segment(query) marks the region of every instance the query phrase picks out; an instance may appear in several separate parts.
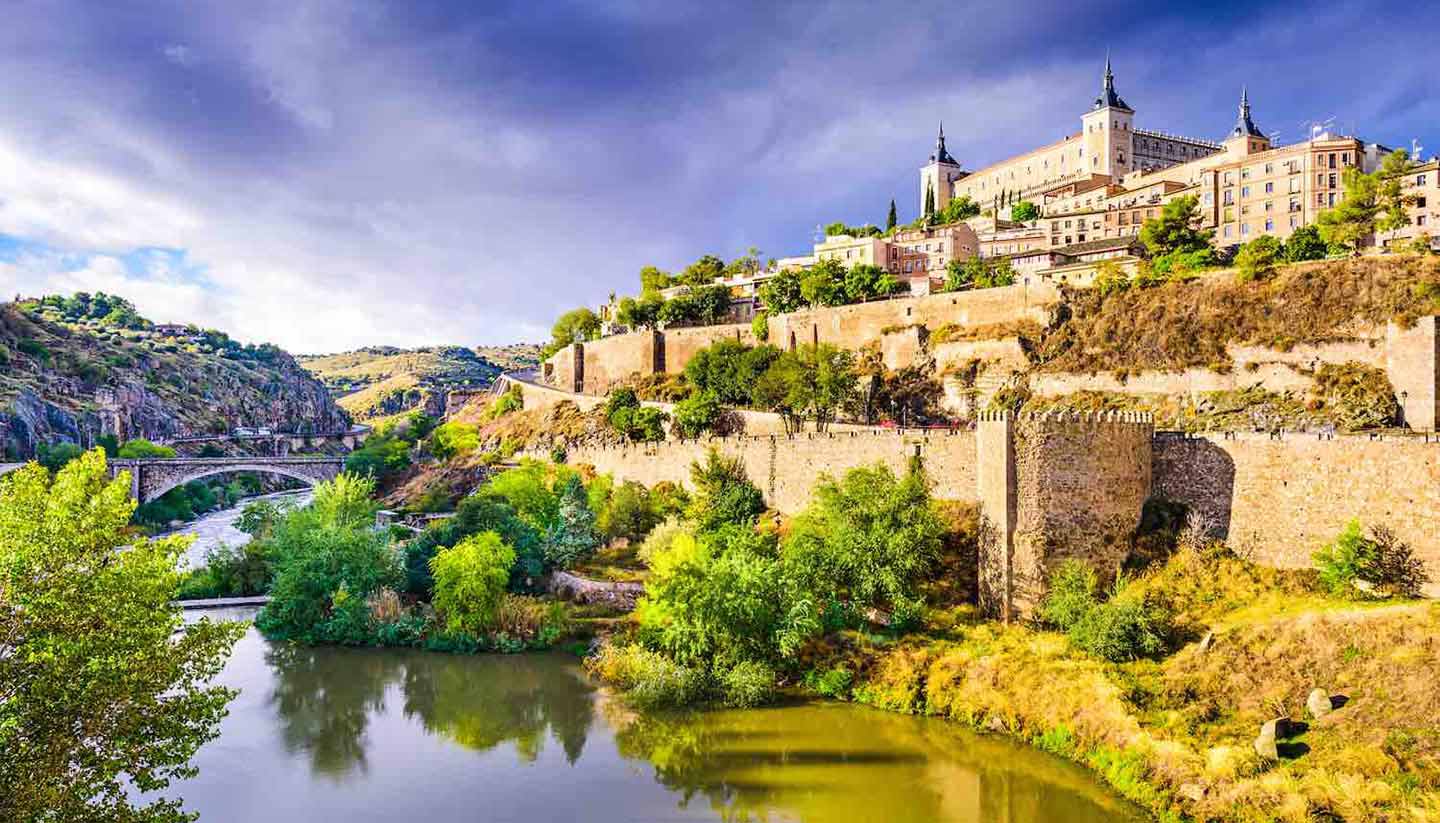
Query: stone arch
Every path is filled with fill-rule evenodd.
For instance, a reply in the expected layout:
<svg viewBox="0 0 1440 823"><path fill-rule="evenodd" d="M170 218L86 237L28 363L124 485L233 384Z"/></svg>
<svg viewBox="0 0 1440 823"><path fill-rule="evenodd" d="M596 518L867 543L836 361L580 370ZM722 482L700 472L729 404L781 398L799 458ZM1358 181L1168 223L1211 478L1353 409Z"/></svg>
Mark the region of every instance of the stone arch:
<svg viewBox="0 0 1440 823"><path fill-rule="evenodd" d="M179 485L214 475L238 472L265 473L293 478L312 486L320 482L337 477L343 466L343 459L337 458L227 458L203 459L185 458L126 460L111 461L112 474L130 471L132 496L141 503L150 502Z"/></svg>
<svg viewBox="0 0 1440 823"><path fill-rule="evenodd" d="M329 478L314 476L314 472L307 473L283 466L277 466L257 463L252 465L238 466L219 466L196 471L192 473L158 481L156 486L147 488L142 484L141 503L151 502L174 488L189 482L220 474L243 472L265 473L283 476L302 481L312 487Z"/></svg>

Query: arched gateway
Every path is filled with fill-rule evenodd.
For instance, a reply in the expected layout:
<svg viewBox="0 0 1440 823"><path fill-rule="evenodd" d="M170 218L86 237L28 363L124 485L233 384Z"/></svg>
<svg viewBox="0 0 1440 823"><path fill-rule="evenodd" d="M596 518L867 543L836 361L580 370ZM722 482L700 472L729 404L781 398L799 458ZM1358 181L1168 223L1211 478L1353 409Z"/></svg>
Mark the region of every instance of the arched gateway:
<svg viewBox="0 0 1440 823"><path fill-rule="evenodd" d="M298 479L312 486L320 482L333 479L343 470L343 457L223 457L219 458L158 458L110 460L108 464L111 475L118 476L121 471L130 471L131 496L141 503L149 502L178 486L191 481L218 474L243 471L276 474Z"/></svg>

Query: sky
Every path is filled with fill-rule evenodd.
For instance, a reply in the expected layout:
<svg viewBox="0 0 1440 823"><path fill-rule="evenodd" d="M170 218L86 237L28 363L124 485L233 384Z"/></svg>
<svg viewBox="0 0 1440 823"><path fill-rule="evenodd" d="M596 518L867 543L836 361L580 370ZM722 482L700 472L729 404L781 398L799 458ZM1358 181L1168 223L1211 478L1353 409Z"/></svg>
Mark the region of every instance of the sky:
<svg viewBox="0 0 1440 823"><path fill-rule="evenodd" d="M1419 138L1427 157L1440 150L1440 59L1424 4L1324 2L848 3L507 0L475 2L292 0L0 0L0 295L104 291L126 296L155 321L193 322L307 354L374 345L487 344L543 340L560 311L638 289L637 271L649 264L675 270L707 252L731 259L756 246L767 258L807 253L818 224L882 222L892 196L904 222L919 210L918 174L943 118L950 152L971 170L1073 132L1099 88L1106 49L1138 126L1219 140L1233 124L1240 87L1247 84L1257 124L1284 144L1303 138L1306 122L1334 118L1335 128L1396 147Z"/></svg>

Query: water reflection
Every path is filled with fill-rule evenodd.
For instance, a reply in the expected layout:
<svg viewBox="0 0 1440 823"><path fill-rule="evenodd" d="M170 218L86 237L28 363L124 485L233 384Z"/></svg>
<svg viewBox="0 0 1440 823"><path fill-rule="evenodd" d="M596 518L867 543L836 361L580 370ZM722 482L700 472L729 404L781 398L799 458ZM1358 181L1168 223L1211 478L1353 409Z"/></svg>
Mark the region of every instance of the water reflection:
<svg viewBox="0 0 1440 823"><path fill-rule="evenodd" d="M220 680L242 690L216 739L197 756L199 776L175 788L204 823L219 821L469 821L796 820L808 823L933 821L1023 823L1061 820L1081 823L1134 819L1134 812L1075 766L1000 740L974 737L943 721L897 716L839 704L798 704L763 710L664 714L634 714L587 683L574 659L558 655L468 656L382 650L315 648L268 644L252 629L241 642Z"/></svg>

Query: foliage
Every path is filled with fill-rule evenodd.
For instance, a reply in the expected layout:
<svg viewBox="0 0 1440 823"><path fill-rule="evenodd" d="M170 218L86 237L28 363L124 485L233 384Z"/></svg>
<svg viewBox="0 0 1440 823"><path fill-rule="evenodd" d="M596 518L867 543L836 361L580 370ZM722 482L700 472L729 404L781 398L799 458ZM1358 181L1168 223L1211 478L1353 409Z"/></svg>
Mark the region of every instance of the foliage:
<svg viewBox="0 0 1440 823"><path fill-rule="evenodd" d="M562 314L552 326L552 340L542 349L541 356L544 360L559 350L576 342L581 342L593 339L600 333L600 320L589 308L580 307Z"/></svg>
<svg viewBox="0 0 1440 823"><path fill-rule="evenodd" d="M727 287L719 284L694 288L688 288L660 305L656 316L658 320L670 326L687 325L708 325L723 322L728 315L730 304L730 293Z"/></svg>
<svg viewBox="0 0 1440 823"><path fill-rule="evenodd" d="M599 539L595 527L596 516L590 507L578 476L570 475L565 481L558 494L558 509L555 522L545 535L544 548L546 562L553 568L570 568L593 553L599 545Z"/></svg>
<svg viewBox="0 0 1440 823"><path fill-rule="evenodd" d="M696 438L705 432L712 430L720 415L721 407L713 395L706 393L698 393L676 404L674 411L674 428L683 437Z"/></svg>
<svg viewBox="0 0 1440 823"><path fill-rule="evenodd" d="M659 708L685 706L702 699L709 689L707 673L703 668L686 666L677 663L664 655L637 645L608 643L602 646L598 654L585 660L587 669L622 692L629 701L643 708Z"/></svg>
<svg viewBox="0 0 1440 823"><path fill-rule="evenodd" d="M425 600L432 596L433 582L429 564L440 548L454 545L466 538L482 532L494 532L515 551L517 559L512 570L510 589L517 591L525 589L527 578L532 580L541 576L545 571L541 531L520 516L515 506L502 494L497 492L492 483L478 493L468 496L460 502L454 516L434 524L406 544L404 554L405 590Z"/></svg>
<svg viewBox="0 0 1440 823"><path fill-rule="evenodd" d="M1013 265L1008 258L983 258L978 255L974 255L963 260L953 258L947 265L946 291L955 291L967 288L988 288L1012 285L1017 275Z"/></svg>
<svg viewBox="0 0 1440 823"><path fill-rule="evenodd" d="M1130 277L1114 260L1103 260L1097 266L1094 287L1102 297L1128 289L1133 284Z"/></svg>
<svg viewBox="0 0 1440 823"><path fill-rule="evenodd" d="M54 477L34 463L0 480L0 752L0 818L8 820L116 820L170 823L189 819L177 800L163 798L141 803L129 789L163 793L173 781L195 775L189 761L199 747L216 736L226 705L237 692L209 684L221 669L244 626L203 620L181 632L182 619L172 600L187 539L135 540L125 531L133 509L127 476L108 480L104 452L98 448L65 466Z"/></svg>
<svg viewBox="0 0 1440 823"><path fill-rule="evenodd" d="M1428 580L1423 561L1416 557L1409 546L1384 527L1372 526L1367 537L1359 520L1353 518L1332 543L1327 545L1312 557L1323 584L1333 595L1361 599L1378 596L1417 598Z"/></svg>
<svg viewBox="0 0 1440 823"><path fill-rule="evenodd" d="M786 569L805 590L824 602L844 603L853 610L875 609L890 612L901 624L918 615L921 605L916 586L939 557L943 526L930 501L926 476L917 464L899 478L887 467L879 465L849 470L839 482L823 477L814 490L811 505L795 519L783 548Z"/></svg>
<svg viewBox="0 0 1440 823"><path fill-rule="evenodd" d="M1075 646L1113 663L1155 656L1165 650L1165 638L1170 631L1169 615L1142 596L1127 591L1123 581L1118 582L1110 597L1103 602L1098 599L1096 575L1081 561L1072 559L1064 562L1051 576L1049 590L1041 605L1040 616L1048 623L1064 631Z"/></svg>
<svg viewBox="0 0 1440 823"><path fill-rule="evenodd" d="M673 277L668 273L653 266L647 265L640 270L639 275L642 294L656 293L675 284Z"/></svg>
<svg viewBox="0 0 1440 823"><path fill-rule="evenodd" d="M447 633L479 634L493 625L499 605L516 558L514 550L505 544L496 532L482 532L465 538L452 547L440 550L429 562L434 581L433 605L442 616Z"/></svg>
<svg viewBox="0 0 1440 823"><path fill-rule="evenodd" d="M762 310L757 312L751 321L751 331L752 335L755 339L763 342L768 339L768 319L769 315L767 311Z"/></svg>
<svg viewBox="0 0 1440 823"><path fill-rule="evenodd" d="M860 302L889 296L905 288L899 280L879 266L868 264L860 264L849 269L845 274L843 280L843 292L849 303Z"/></svg>
<svg viewBox="0 0 1440 823"><path fill-rule="evenodd" d="M879 236L883 233L877 226L867 225L859 227L850 226L842 222L834 222L825 226L825 233L827 237L842 236L860 237Z"/></svg>
<svg viewBox="0 0 1440 823"><path fill-rule="evenodd" d="M725 270L724 261L713 255L705 254L695 262L685 267L676 278L676 282L683 285L696 286L705 286L724 276Z"/></svg>
<svg viewBox="0 0 1440 823"><path fill-rule="evenodd" d="M402 576L400 563L386 536L372 529L374 505L369 496L374 491L373 480L344 474L334 480L317 485L311 506L291 512L275 524L272 539L276 570L270 601L257 618L256 626L269 637L311 643L364 643L370 638L370 626L364 599L381 588L397 588Z"/></svg>
<svg viewBox="0 0 1440 823"><path fill-rule="evenodd" d="M858 381L853 354L829 344L806 344L793 351L782 353L756 382L752 390L753 404L785 416L788 429L798 430L807 416L814 421L817 430L823 431L839 410L852 400Z"/></svg>
<svg viewBox="0 0 1440 823"><path fill-rule="evenodd" d="M1322 363L1315 373L1313 391L1340 426L1349 431L1378 428L1396 424L1400 420L1401 410L1388 376L1384 370L1351 360L1342 364Z"/></svg>
<svg viewBox="0 0 1440 823"><path fill-rule="evenodd" d="M1312 224L1298 227L1284 244L1284 254L1286 262L1298 262L1324 259L1327 255L1327 247L1325 242L1321 237L1318 227Z"/></svg>
<svg viewBox="0 0 1440 823"><path fill-rule="evenodd" d="M838 260L824 258L806 270L801 280L801 294L806 304L813 306L841 306L848 302L845 286L846 269Z"/></svg>
<svg viewBox="0 0 1440 823"><path fill-rule="evenodd" d="M690 469L692 485L695 491L686 514L700 532L714 531L725 525L753 525L759 514L765 510L763 495L747 476L743 464L739 459L724 456L714 449L709 449L704 463L692 463Z"/></svg>
<svg viewBox="0 0 1440 823"><path fill-rule="evenodd" d="M142 438L127 440L117 451L117 457L123 459L172 458L176 457L176 451L171 447L159 445Z"/></svg>
<svg viewBox="0 0 1440 823"><path fill-rule="evenodd" d="M434 456L442 461L473 451L479 447L479 430L475 425L459 421L448 421L435 428L429 438L429 449ZM497 405L510 396L506 395L496 401Z"/></svg>
<svg viewBox="0 0 1440 823"><path fill-rule="evenodd" d="M617 322L632 329L653 328L660 322L662 308L666 303L657 292L646 292L639 298L624 297L617 303L615 316Z"/></svg>
<svg viewBox="0 0 1440 823"><path fill-rule="evenodd" d="M270 555L268 542L254 540L235 548L221 543L206 552L204 565L191 571L181 580L176 595L177 599L194 599L253 596L267 593L272 585L274 575L273 560Z"/></svg>
<svg viewBox="0 0 1440 823"><path fill-rule="evenodd" d="M774 670L766 664L759 661L745 660L737 663L719 674L718 679L724 705L733 708L755 708L773 702L776 695L775 683L776 677Z"/></svg>
<svg viewBox="0 0 1440 823"><path fill-rule="evenodd" d="M410 464L410 444L400 438L387 433L374 433L366 439L361 447L353 451L346 457L345 468L348 473L367 476L380 480L384 480L406 469Z"/></svg>
<svg viewBox="0 0 1440 823"><path fill-rule="evenodd" d="M855 675L848 669L841 667L824 669L823 671L814 669L807 671L804 677L804 686L820 696L841 700L845 700L849 698Z"/></svg>
<svg viewBox="0 0 1440 823"><path fill-rule="evenodd" d="M898 220L895 200L891 198L889 208L887 215L886 228L887 233L891 232L896 228Z"/></svg>
<svg viewBox="0 0 1440 823"><path fill-rule="evenodd" d="M75 443L62 441L54 443L42 443L37 446L37 461L46 468L52 471L57 471L72 461L85 454L85 450Z"/></svg>
<svg viewBox="0 0 1440 823"><path fill-rule="evenodd" d="M1242 282L1266 279L1274 273L1277 264L1284 258L1284 246L1279 239L1271 235L1262 235L1242 246L1236 256L1234 261L1238 271L1238 279Z"/></svg>
<svg viewBox="0 0 1440 823"><path fill-rule="evenodd" d="M697 351L685 367L685 380L695 387L698 393L712 395L719 403L735 406L749 405L752 401L752 390L756 381L780 356L780 350L771 345L748 346L736 340L723 339Z"/></svg>
<svg viewBox="0 0 1440 823"><path fill-rule="evenodd" d="M787 269L779 272L769 280L762 284L759 290L759 297L767 312L772 315L791 313L804 308L806 304L802 287L802 277L799 271Z"/></svg>
<svg viewBox="0 0 1440 823"><path fill-rule="evenodd" d="M933 224L950 224L979 215L982 209L967 195L950 199L945 206L934 215Z"/></svg>
<svg viewBox="0 0 1440 823"><path fill-rule="evenodd" d="M494 400L488 408L486 417L491 420L522 409L524 405L523 396L523 389L520 384L512 382L507 390Z"/></svg>
<svg viewBox="0 0 1440 823"><path fill-rule="evenodd" d="M664 422L667 418L664 412L652 407L642 407L633 389L626 387L620 387L613 390L607 399L605 410L606 419L614 430L634 441L657 441L665 439Z"/></svg>
<svg viewBox="0 0 1440 823"><path fill-rule="evenodd" d="M663 516L658 510L650 492L644 485L631 481L626 481L615 488L597 518L595 527L605 539L624 538L633 541L641 540L661 522Z"/></svg>
<svg viewBox="0 0 1440 823"><path fill-rule="evenodd" d="M1154 258L1177 253L1194 252L1210 248L1212 233L1195 228L1200 221L1198 196L1186 195L1164 204L1158 217L1145 221L1141 228L1140 239Z"/></svg>
<svg viewBox="0 0 1440 823"><path fill-rule="evenodd" d="M1016 221L1025 222L1030 222L1036 220L1041 216L1039 210L1032 201L1022 200L1015 204L1011 208L1011 219Z"/></svg>

